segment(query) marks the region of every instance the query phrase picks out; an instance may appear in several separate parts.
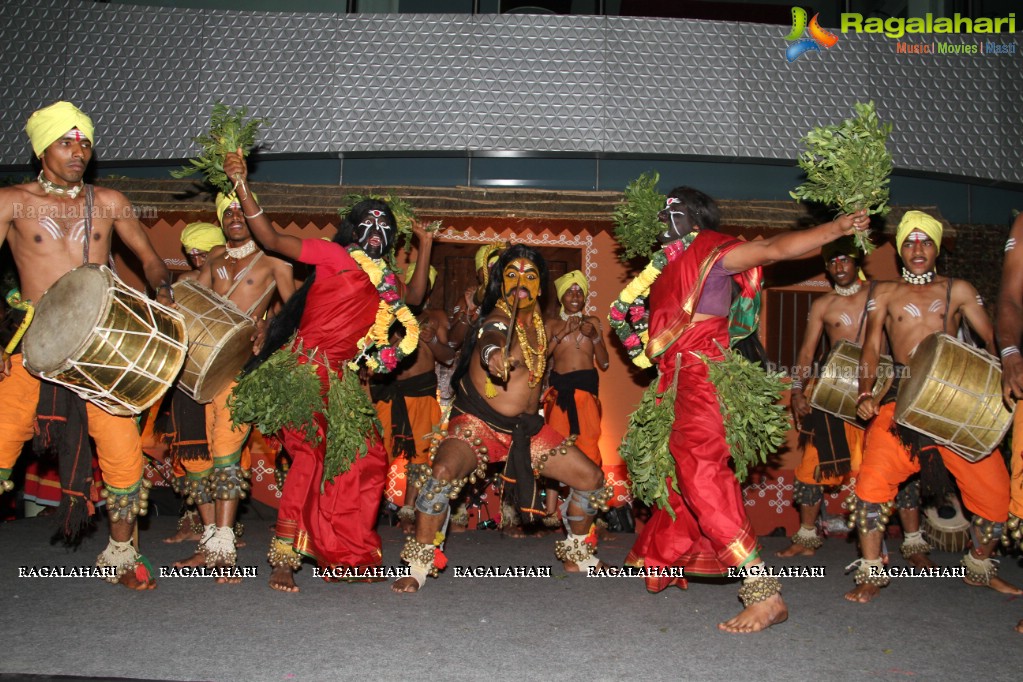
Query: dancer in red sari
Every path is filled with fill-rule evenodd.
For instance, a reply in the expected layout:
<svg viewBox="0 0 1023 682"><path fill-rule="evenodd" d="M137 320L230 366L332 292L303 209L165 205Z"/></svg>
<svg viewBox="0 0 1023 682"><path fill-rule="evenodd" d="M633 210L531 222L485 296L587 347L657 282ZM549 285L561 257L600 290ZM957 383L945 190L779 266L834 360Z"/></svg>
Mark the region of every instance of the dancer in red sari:
<svg viewBox="0 0 1023 682"><path fill-rule="evenodd" d="M628 564L646 567L684 566L687 575L726 576L732 566L745 569L746 580L739 593L745 610L718 628L735 633L755 632L786 620L788 611L780 595L781 583L767 572L760 555L757 540L745 511L741 488L728 465L730 454L715 387L708 378L708 365L694 354L702 353L712 361L721 359L732 338L741 338L754 332L761 279L760 266L800 256L856 229L866 229L869 220L863 212L806 231L792 232L748 243L717 232L719 213L714 199L690 187L674 188L658 218L668 226L659 237L668 262L649 290L649 341L645 353L656 362L660 375L659 393L665 391L678 371L675 417L669 442L681 495L668 488L675 519L665 509L656 508L626 560ZM688 584L682 578L647 578L647 589L657 592L675 583L684 589ZM733 306L733 281L738 287L740 295Z"/></svg>
<svg viewBox="0 0 1023 682"><path fill-rule="evenodd" d="M229 177L241 179L237 193L253 234L265 248L316 268L273 321L258 361L264 360L297 333L296 342L308 349L318 348L317 358L325 357L328 365L316 363L324 396L328 388L328 372L338 372L358 354L357 343L373 325L380 300L374 283L345 247L355 243L356 231L369 215L369 225L363 231L365 254L379 259L393 242L395 219L385 203L369 200L356 205L342 223L333 243L318 239L302 239L278 233L245 187L246 169L242 156L230 153L224 165ZM323 568L367 568L381 565L381 539L374 529L385 481L387 457L377 431L366 434L366 455L356 457L349 470L322 484L326 446L327 422L322 412L314 417L320 437L318 444L308 442L303 431L283 430L282 440L293 461L285 482L270 558L273 569L269 586L288 593L298 591L293 575L305 555L315 560Z"/></svg>

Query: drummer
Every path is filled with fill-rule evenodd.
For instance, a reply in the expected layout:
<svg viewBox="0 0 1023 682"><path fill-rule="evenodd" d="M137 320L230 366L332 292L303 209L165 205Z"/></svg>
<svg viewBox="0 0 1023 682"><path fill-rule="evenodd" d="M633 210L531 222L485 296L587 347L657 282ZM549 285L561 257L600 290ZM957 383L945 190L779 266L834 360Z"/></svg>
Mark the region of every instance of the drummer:
<svg viewBox="0 0 1023 682"><path fill-rule="evenodd" d="M241 456L252 426L234 424L227 402L235 383L231 382L205 407L206 427L209 455L205 458L182 458L187 477L185 491L197 505L203 527L196 553L187 559L174 563L176 567L194 566L233 567L236 561L235 521L241 496L247 487L248 467ZM264 317L277 292L282 302L287 300L295 290L292 268L290 262L265 254L252 238L246 218L253 217L244 215L237 196L218 194L216 201L217 215L227 244L212 247L199 272L197 282L233 303L252 318L260 329L265 325ZM217 582L238 582L240 578L223 576Z"/></svg>
<svg viewBox="0 0 1023 682"><path fill-rule="evenodd" d="M821 249L826 271L833 284L833 291L817 298L811 307L791 386L791 407L800 435L803 457L795 472L792 498L799 509L800 527L789 547L777 553L778 557L813 556L823 542L815 524L823 502L825 488L837 486L858 470L862 456L863 428L820 410L811 408L804 391L804 380L810 376L813 358L823 333L832 349L842 340L861 345L869 287L860 265L861 254L851 235L826 245ZM920 533L919 482L918 478L901 486L896 499L904 536L901 549L905 558L915 566L924 567L932 565L926 554L931 549Z"/></svg>
<svg viewBox="0 0 1023 682"><path fill-rule="evenodd" d="M1007 403L1023 400L1023 359L1020 354L1019 347L1023 341L1023 212L1016 217L1006 243L1001 285L998 301L996 333L1002 361L1003 377L1003 394ZM1017 404L1012 436L1012 479L1009 528L1018 527L1023 516L1023 499L1016 499L1023 497L1023 409ZM1017 631L1023 633L1023 619L1016 626Z"/></svg>
<svg viewBox="0 0 1023 682"><path fill-rule="evenodd" d="M1009 497L1009 477L1002 457L996 453L972 463L945 447L939 446L921 433L894 424L896 387L918 344L935 331L955 335L963 319L983 341L988 351L994 351L993 328L975 288L967 281L939 276L935 268L943 231L940 221L921 211L907 211L897 229L896 246L903 265L901 281L877 283L867 307L867 324L859 376L858 417L873 420L866 433L862 464L852 501L853 518L858 527L862 558L854 563L856 587L845 595L848 600L860 603L870 602L891 579L883 572L882 545L884 525L899 483L920 471L923 493L941 499L950 491L949 473L956 478L965 506L974 514L973 546L961 560L968 585L987 586L1002 593L1019 595L1023 591L997 577L997 563L990 557L1001 536L1008 515ZM887 395L876 402L872 394L883 334L887 333L895 363L895 381Z"/></svg>
<svg viewBox="0 0 1023 682"><path fill-rule="evenodd" d="M182 462L186 459L209 461L210 457L206 426L205 406L196 402L178 385L171 391L169 452L172 462L174 490L180 494L187 490L187 472ZM189 263L193 269L177 276L178 281L186 279L197 280L201 269L213 248L227 244L221 227L210 222L194 222L187 225L181 234L180 241ZM187 541L196 542L200 540L204 529L199 513L193 504L185 504L175 534L162 541L170 544Z"/></svg>
<svg viewBox="0 0 1023 682"><path fill-rule="evenodd" d="M84 184L83 179L96 139L92 120L69 102L60 101L34 112L24 128L42 167L36 181L0 189L0 244L9 243L19 275L23 298L36 303L59 278L84 263L107 264L114 233L137 256L143 267L145 280L161 303L173 306L169 272L151 244L128 199L118 191ZM131 540L137 513L144 513L147 493L142 481L143 457L140 435L133 417L117 417L49 382L41 383L24 369L19 349L0 369L0 485L4 491L14 487L7 479L25 441L33 437L38 405L66 405L66 410L47 415L68 424L62 437L53 439L63 445L59 454L64 499L58 517L67 537L75 537L95 508L86 494L89 478L72 472L88 471L89 435L94 439L106 489L110 531L109 544L97 558L97 566L113 568L108 580L133 589L150 589L156 586ZM91 200L93 211L85 210Z"/></svg>

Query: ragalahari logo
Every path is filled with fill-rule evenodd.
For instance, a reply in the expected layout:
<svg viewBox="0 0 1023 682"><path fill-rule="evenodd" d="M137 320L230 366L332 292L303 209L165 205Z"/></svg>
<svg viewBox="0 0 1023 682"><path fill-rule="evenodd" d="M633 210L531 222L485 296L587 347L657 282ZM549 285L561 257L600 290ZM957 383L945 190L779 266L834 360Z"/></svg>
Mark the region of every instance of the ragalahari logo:
<svg viewBox="0 0 1023 682"><path fill-rule="evenodd" d="M838 42L838 36L821 27L818 22L819 14L815 14L808 24L806 10L801 7L792 7L792 30L785 40L791 43L786 50L786 58L789 63L793 62L801 55L809 51L815 51L820 52L822 47L826 49L830 48ZM803 37L804 33L808 33L810 37Z"/></svg>

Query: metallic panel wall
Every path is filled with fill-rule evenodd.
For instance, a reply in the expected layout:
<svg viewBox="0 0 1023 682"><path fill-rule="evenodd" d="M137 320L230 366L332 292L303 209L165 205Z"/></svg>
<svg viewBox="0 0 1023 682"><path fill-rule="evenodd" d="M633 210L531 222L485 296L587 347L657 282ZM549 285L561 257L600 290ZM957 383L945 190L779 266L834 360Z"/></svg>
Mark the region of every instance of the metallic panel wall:
<svg viewBox="0 0 1023 682"><path fill-rule="evenodd" d="M1023 183L1023 55L896 55L894 39L844 34L834 48L787 63L784 56L786 27L720 22L539 15L360 15L195 11L51 0L5 0L0 37L0 91L5 105L0 113L0 164L18 164L31 158L21 127L32 110L59 97L74 101L97 121L100 157L106 160L180 159L196 152L190 138L200 131L214 100L249 106L252 113L273 120L262 139L267 150L278 153L464 150L707 155L726 157L792 160L799 153L799 138L811 127L850 116L853 101L876 100L883 118L895 124L891 148L898 167ZM949 41L976 43L981 37L950 36Z"/></svg>

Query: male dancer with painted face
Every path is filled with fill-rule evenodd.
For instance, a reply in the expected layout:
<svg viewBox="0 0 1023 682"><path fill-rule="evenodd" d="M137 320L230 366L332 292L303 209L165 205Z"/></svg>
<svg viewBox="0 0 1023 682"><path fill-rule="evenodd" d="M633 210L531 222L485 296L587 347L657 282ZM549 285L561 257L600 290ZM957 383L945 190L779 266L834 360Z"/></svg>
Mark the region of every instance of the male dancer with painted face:
<svg viewBox="0 0 1023 682"><path fill-rule="evenodd" d="M583 314L589 291L587 277L579 269L567 273L555 281L555 290L561 303L559 318L549 320L546 327L552 364L549 380L550 388L543 398L545 422L561 434L576 436L575 444L598 468L603 464L599 446L602 410L598 395L598 369L606 371L609 364L608 352L603 337L602 326L598 318ZM548 493L547 514L544 518L545 526L558 527L555 505L558 496L552 488Z"/></svg>
<svg viewBox="0 0 1023 682"><path fill-rule="evenodd" d="M237 556L234 526L241 497L248 488L248 463L242 452L251 430L250 425L235 425L227 403L236 382L231 382L204 408L209 457L202 459L200 450L182 450L182 463L187 471L185 492L198 508L203 528L196 551L190 558L174 563L175 567L191 567L203 565L212 568L235 566ZM252 238L245 215L237 196L217 194L216 211L227 244L212 248L200 271L197 282L232 303L252 318L259 328L266 324L264 318L276 290L285 303L295 290L291 263L265 254ZM217 579L221 583L239 582L240 578L224 576Z"/></svg>
<svg viewBox="0 0 1023 682"><path fill-rule="evenodd" d="M1023 359L1020 354L1019 346L1023 340L1023 212L1014 221L1006 242L1001 284L998 300L996 334L1002 360L1002 371L1003 396L1007 406L1023 399ZM1019 530L1023 516L1023 409L1017 402L1012 434L1011 497L1008 529L1013 532L1013 541L1021 542L1015 534ZM1016 631L1023 633L1023 619L1016 625Z"/></svg>
<svg viewBox="0 0 1023 682"><path fill-rule="evenodd" d="M84 184L83 177L93 153L94 131L91 119L68 102L58 102L33 113L25 128L42 169L36 182L0 189L0 244L9 243L18 271L23 299L35 302L63 275L84 263L107 264L114 234L141 260L146 281L162 304L173 305L169 271L152 246L129 201L118 191ZM82 461L66 460L67 452L61 452L63 477L68 476L68 467L89 471L88 435L94 438L106 488L110 531L110 543L97 559L97 566L114 568L116 575L112 580L133 589L151 589L156 583L140 568L142 559L131 543L137 509L144 513L143 460L140 435L133 418L114 416L92 404L69 395L68 406L81 426L77 451ZM25 441L33 437L37 408L57 400L50 383L42 384L24 369L20 350L9 357L5 355L0 378L0 491L13 487L7 479ZM79 483L87 488L88 479L67 481L63 487L70 503L63 527L75 535L92 511L92 502L82 494ZM68 431L64 437L65 444L76 436ZM48 397L46 404L41 399L40 390Z"/></svg>
<svg viewBox="0 0 1023 682"><path fill-rule="evenodd" d="M968 585L985 586L1006 594L1023 594L1021 590L997 577L997 566L991 555L998 543L1009 513L1009 478L1003 459L997 452L972 463L923 435L894 424L895 400L901 366L907 366L919 343L935 331L955 335L963 318L980 337L989 351L994 351L993 328L975 288L967 282L937 275L935 267L943 231L940 221L920 211L907 211L897 229L896 246L903 264L901 281L877 283L870 301L859 377L858 415L865 420L873 419L866 433L862 464L851 503L858 530L862 558L854 563L856 588L845 595L849 602L869 603L891 579L884 573L881 552L885 518L899 483L920 471L925 495L932 481L946 480L949 473L956 478L965 506L974 514L973 547L962 559ZM896 380L886 396L876 402L871 392L875 382L883 334L887 333L896 369ZM934 490L935 495L943 498L945 490Z"/></svg>
<svg viewBox="0 0 1023 682"><path fill-rule="evenodd" d="M690 187L673 188L659 217L667 228L659 237L669 261L649 290L649 343L645 351L657 364L660 376L659 393L667 389L678 371L677 392L669 447L676 464L675 473L681 495L669 488L669 501L675 517L662 508L656 508L625 562L645 567L684 566L688 575L727 576L731 567L742 567L749 573L739 594L745 609L718 627L733 633L755 632L786 620L788 614L777 578L765 574L758 543L746 513L742 493L729 464L730 454L716 390L709 379L708 366L695 354L702 353L711 361L719 360L732 338L742 338L731 330L742 327L746 335L755 331L757 305L761 282L760 266L798 257L869 224L864 211L808 230L790 232L746 243L718 232L719 212L713 198ZM647 578L647 589L658 592L672 584L687 588L685 578ZM739 284L739 299L733 303L732 284Z"/></svg>
<svg viewBox="0 0 1023 682"><path fill-rule="evenodd" d="M791 405L803 449L803 457L795 472L793 499L800 512L800 529L792 538L792 546L776 553L778 557L813 556L823 542L816 529L816 520L822 506L825 487L840 486L848 474L858 471L862 455L863 428L811 408L804 393L803 382L810 374L814 354L823 333L832 349L842 340L861 345L869 287L861 280L858 260L860 252L850 236L821 247L826 270L833 283L833 291L816 299L811 308L792 383ZM904 535L901 551L907 560L921 568L933 565L927 557L930 547L920 531L919 481L915 480L901 487L896 499Z"/></svg>
<svg viewBox="0 0 1023 682"><path fill-rule="evenodd" d="M466 482L485 475L487 463L508 460L504 475L507 485L514 487L523 516L543 516L535 477L541 473L572 488L564 513L569 538L557 543L556 554L570 572L599 566L591 524L598 508L605 506L611 489L602 488L603 474L576 446L545 424L537 413L547 354L547 339L537 300L546 283L546 265L540 253L526 246L514 245L502 253L495 266L482 309L482 326L467 339L458 374L458 390L446 436L437 448L432 469L417 497L415 533L409 536L401 555L410 565L412 575L394 582L394 592L416 592L424 585L427 575L435 575L443 566L436 563L450 509L449 502Z"/></svg>

